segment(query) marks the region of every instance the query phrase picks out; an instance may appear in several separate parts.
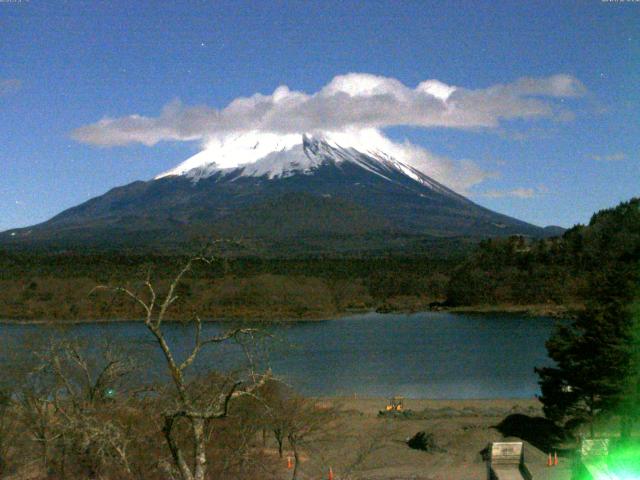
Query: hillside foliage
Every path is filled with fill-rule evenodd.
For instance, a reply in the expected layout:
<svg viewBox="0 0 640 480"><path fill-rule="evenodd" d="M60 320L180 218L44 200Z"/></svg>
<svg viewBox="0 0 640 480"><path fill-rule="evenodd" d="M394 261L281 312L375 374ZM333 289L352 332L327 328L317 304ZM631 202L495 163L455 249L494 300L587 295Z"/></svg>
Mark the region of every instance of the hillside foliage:
<svg viewBox="0 0 640 480"><path fill-rule="evenodd" d="M561 324L547 343L548 354L555 362L555 366L538 369L542 394L541 398L547 417L574 426L588 422L590 435L594 436L594 422L604 415L616 414L621 418L620 433L623 438L630 436L633 424L639 416L638 405L640 401L640 260L640 202L635 200L594 215L588 227L577 232L570 232L572 240L578 239L581 246L578 257L587 280L585 288L585 308L571 324Z"/></svg>
<svg viewBox="0 0 640 480"><path fill-rule="evenodd" d="M603 266L615 261L621 277L628 279L638 253L638 198L596 213L587 226L577 225L559 237L535 240L520 236L483 240L474 247L458 238L448 253L441 245L433 251L424 246L412 253L342 254L293 257L234 254L222 262L196 269L185 279L179 304L172 314L179 318L197 311L204 318L318 318L351 312L377 309L381 311L426 309L435 304L449 308L496 307L544 305L571 312L582 310L594 294L594 288L618 288L605 278L593 280L604 271ZM184 262L186 255L139 252L0 250L0 319L67 319L137 318L141 314L122 301L102 294L93 299L89 294L96 284L121 282L134 278L144 278L150 270L155 278L166 279Z"/></svg>

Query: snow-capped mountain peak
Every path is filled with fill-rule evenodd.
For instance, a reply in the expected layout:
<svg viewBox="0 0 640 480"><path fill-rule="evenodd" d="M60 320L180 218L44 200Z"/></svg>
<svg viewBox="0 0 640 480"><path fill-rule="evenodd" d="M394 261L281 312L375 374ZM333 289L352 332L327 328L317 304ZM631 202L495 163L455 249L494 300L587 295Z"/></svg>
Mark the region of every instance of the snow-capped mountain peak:
<svg viewBox="0 0 640 480"><path fill-rule="evenodd" d="M211 139L204 150L189 158L175 167L155 177L157 179L170 176L186 175L192 177L200 177L210 175L221 170L230 170L245 165L252 164L274 152L280 152L288 150L301 143L300 136L291 134L284 135L256 132L248 132L243 134L224 137L220 139Z"/></svg>
<svg viewBox="0 0 640 480"><path fill-rule="evenodd" d="M329 252L373 249L404 248L417 238L430 239L455 236L481 237L512 234L541 236L546 233L540 228L488 210L455 193L406 162L401 149L394 149L371 132L343 133L335 135L300 135L283 137L275 135L245 135L218 142L152 181L139 181L117 188L61 213L44 224L0 234L0 242L68 242L70 246L85 242L112 246L114 241L137 247L146 242L162 245L188 243L203 235L253 239L259 249L272 247L288 253L290 248Z"/></svg>
<svg viewBox="0 0 640 480"><path fill-rule="evenodd" d="M312 134L278 136L273 134L255 134L240 136L217 143L190 158L173 169L159 175L156 179L172 176L186 176L194 182L219 174L222 179L234 180L244 177L265 177L269 179L286 178L297 174L310 175L323 165L332 164L339 166L346 162L356 165L363 169L388 181L393 181L400 174L429 188L449 196L462 197L415 168L377 149L370 150L362 145L354 146L340 144L349 141L350 137Z"/></svg>

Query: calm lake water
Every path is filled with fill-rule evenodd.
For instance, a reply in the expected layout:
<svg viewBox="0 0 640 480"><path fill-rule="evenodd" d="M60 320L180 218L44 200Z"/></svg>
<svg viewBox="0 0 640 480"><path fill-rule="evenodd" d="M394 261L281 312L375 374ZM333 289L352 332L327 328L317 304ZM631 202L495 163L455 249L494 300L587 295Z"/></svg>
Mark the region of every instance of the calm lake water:
<svg viewBox="0 0 640 480"><path fill-rule="evenodd" d="M457 398L516 398L531 397L539 392L534 367L550 364L544 345L553 328L554 320L547 318L522 317L515 315L465 315L436 312L424 312L410 315L373 313L326 321L290 323L267 328L272 337L265 340L263 350L274 373L303 394L322 396L342 395L377 396L403 395L410 398L452 399ZM16 340L35 335L67 335L86 339L88 343L97 345L108 339L132 348L132 352L141 354L158 373L164 371L161 357L143 325L135 322L105 324L84 324L67 327L64 331L54 331L38 326L0 324L0 338ZM227 368L240 368L245 358L238 346L227 345L201 355L196 368L205 370L223 365ZM193 340L193 327L175 324L166 324L167 336L179 356L185 356ZM206 323L203 329L204 335L220 332L225 326L217 323Z"/></svg>

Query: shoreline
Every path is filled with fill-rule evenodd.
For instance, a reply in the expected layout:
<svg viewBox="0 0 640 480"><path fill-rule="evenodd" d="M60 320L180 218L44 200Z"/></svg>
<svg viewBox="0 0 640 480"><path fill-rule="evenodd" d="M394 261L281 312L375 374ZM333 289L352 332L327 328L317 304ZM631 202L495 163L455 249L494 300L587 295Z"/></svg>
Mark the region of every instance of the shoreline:
<svg viewBox="0 0 640 480"><path fill-rule="evenodd" d="M569 478L562 476L549 477L547 470L547 455L523 438L510 436L500 431L499 424L510 415L517 414L526 420L542 416L542 406L537 399L486 399L448 400L404 399L404 409L409 415L388 416L378 417L378 411L384 410L389 399L372 397L350 398L326 399L327 407L338 408L341 421L338 436L349 440L333 441L323 452L337 472L349 471L353 464L358 465L358 477L373 480L421 479L426 480L462 480L486 478L487 469L483 452L491 442L523 441L527 465L534 478ZM409 448L407 442L419 432L426 432L433 448L428 452Z"/></svg>
<svg viewBox="0 0 640 480"><path fill-rule="evenodd" d="M410 398L404 397L404 404L405 410L424 411L431 411L437 414L445 409L457 411L465 411L470 416L499 416L524 411L542 413L542 405L537 397L515 398L504 397L494 398L442 399L422 398ZM378 411L383 410L389 399L385 397L355 396L329 396L313 397L320 403L331 403L339 405L342 409L359 411L363 413L377 415Z"/></svg>
<svg viewBox="0 0 640 480"><path fill-rule="evenodd" d="M372 309L354 310L334 313L330 317L320 316L290 317L275 319L271 317L250 316L242 318L231 317L211 318L203 318L202 323L219 323L252 322L269 324L332 321L355 315L378 314L382 315L401 314L413 314L425 312L460 314L466 314L482 316L491 314L506 315L521 315L533 317L547 317L557 319L572 318L581 310L581 306L577 305L535 304L531 305L476 305L451 307L445 306L439 306L435 308L415 309L396 309L388 310ZM124 323L143 322L142 318L64 319L49 320L45 319L10 319L0 318L0 325L46 325L59 326L70 325ZM184 322L178 319L169 318L164 321L170 323Z"/></svg>
<svg viewBox="0 0 640 480"><path fill-rule="evenodd" d="M479 305L451 307L442 310L452 313L483 314L495 313L498 314L518 314L530 316L541 316L555 318L572 318L585 307L581 305L566 305L544 304L534 304L530 305L501 305L497 306L491 305Z"/></svg>

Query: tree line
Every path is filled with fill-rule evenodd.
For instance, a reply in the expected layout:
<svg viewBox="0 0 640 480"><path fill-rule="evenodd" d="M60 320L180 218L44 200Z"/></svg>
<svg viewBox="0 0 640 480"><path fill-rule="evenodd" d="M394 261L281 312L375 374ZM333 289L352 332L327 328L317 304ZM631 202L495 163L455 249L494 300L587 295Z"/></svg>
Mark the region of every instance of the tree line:
<svg viewBox="0 0 640 480"><path fill-rule="evenodd" d="M636 199L595 214L587 227L576 229L565 234L576 264L580 264L585 276L584 295L585 308L570 323L561 323L547 343L548 352L556 365L537 369L540 379L542 401L546 416L574 432L584 425L589 436L597 436L597 423L604 419L615 417L619 419L619 436L624 441L630 440L634 424L640 416L640 200Z"/></svg>
<svg viewBox="0 0 640 480"><path fill-rule="evenodd" d="M595 214L588 225L577 225L558 237L537 240L519 236L483 240L474 248L449 254L395 254L370 256L326 255L299 257L262 257L249 254L229 257L222 263L197 267L187 275L181 285L182 301L173 310L177 319L195 310L204 317L250 318L265 317L270 319L324 317L346 312L378 309L382 311L427 309L434 302L451 308L477 306L543 305L558 306L573 312L584 309L591 292L591 277L602 262L608 262L616 255L631 255L625 252L633 242L633 210L638 204L637 198L616 207ZM189 255L177 255L103 252L70 252L0 251L0 319L103 319L110 312L118 318L138 318L140 313L117 299L102 297L97 300L88 297L88 293L96 283L122 282L143 276L149 271L161 282L167 282L175 271L188 260Z"/></svg>
<svg viewBox="0 0 640 480"><path fill-rule="evenodd" d="M139 306L144 311L143 322L152 345L160 352L166 374L158 378L148 378L149 369L140 345L68 337L61 332L51 337L20 338L16 335L3 339L0 360L3 367L0 379L0 476L16 475L20 478L70 478L203 480L209 478L283 478L282 460L285 442L295 458L291 478L296 480L299 474L301 450L311 436L319 437L336 420L337 409L302 397L271 375L264 362L258 361L261 331L252 327L233 326L213 336L205 336L198 315L185 321L191 329L191 350L179 356L165 332L167 313L178 301L181 282L196 263L211 264L212 258L194 257L188 261L166 287L158 287L149 276L131 286L97 286L98 290L108 290ZM221 365L209 364L205 373L194 371L196 360L206 349L217 349L231 341L245 353L245 367L228 372ZM277 445L277 456L265 449L269 435Z"/></svg>

